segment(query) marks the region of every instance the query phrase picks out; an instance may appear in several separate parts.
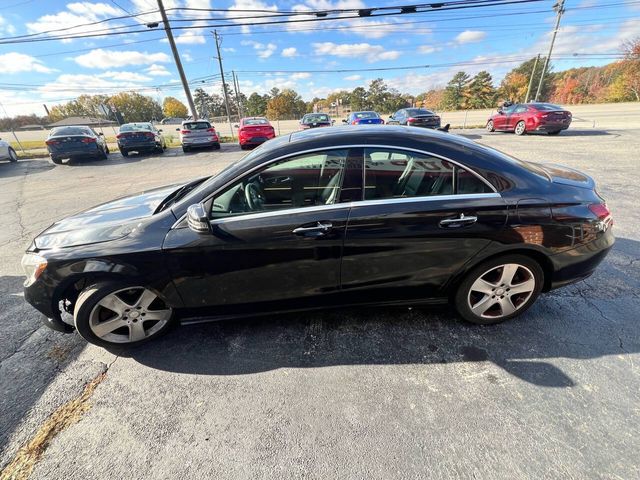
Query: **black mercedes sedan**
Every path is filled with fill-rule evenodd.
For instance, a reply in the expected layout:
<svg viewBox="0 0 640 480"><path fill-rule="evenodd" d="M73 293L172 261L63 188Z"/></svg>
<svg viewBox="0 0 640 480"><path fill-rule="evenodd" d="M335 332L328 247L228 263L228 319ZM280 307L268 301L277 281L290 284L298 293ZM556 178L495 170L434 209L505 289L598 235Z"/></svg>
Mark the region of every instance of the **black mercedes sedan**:
<svg viewBox="0 0 640 480"><path fill-rule="evenodd" d="M388 118L387 125L402 125L437 129L441 127L441 118L435 113L429 110L422 108L405 108L398 111Z"/></svg>
<svg viewBox="0 0 640 480"><path fill-rule="evenodd" d="M108 159L109 149L103 134L97 132L91 128L86 126L64 126L52 129L45 142L52 162L56 164L61 164L63 159L74 159L87 158Z"/></svg>
<svg viewBox="0 0 640 480"><path fill-rule="evenodd" d="M177 321L188 322L345 306L452 304L463 319L478 324L494 324L524 313L541 294L591 275L613 245L612 216L590 177L567 167L524 162L459 136L429 130L404 127L367 126L361 129L342 127L297 132L271 140L216 175L116 200L58 221L34 239L23 259L26 300L42 313L47 326L66 333L75 329L88 341L98 345L137 344L161 334Z"/></svg>
<svg viewBox="0 0 640 480"><path fill-rule="evenodd" d="M141 122L137 123L131 123L120 125L119 132L116 136L118 147L123 157L127 157L130 152L134 151L138 153L150 152L163 153L167 148L166 143L161 130L156 129L152 123L148 122Z"/></svg>

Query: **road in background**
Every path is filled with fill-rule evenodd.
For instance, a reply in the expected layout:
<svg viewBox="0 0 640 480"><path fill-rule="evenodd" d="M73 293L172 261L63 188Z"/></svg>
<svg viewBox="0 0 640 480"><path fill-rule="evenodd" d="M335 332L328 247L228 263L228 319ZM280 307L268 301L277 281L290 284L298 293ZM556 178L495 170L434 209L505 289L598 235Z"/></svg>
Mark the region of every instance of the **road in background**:
<svg viewBox="0 0 640 480"><path fill-rule="evenodd" d="M435 311L379 308L287 315L178 328L163 338L119 356L86 344L76 335L63 335L39 326L36 314L21 298L20 257L29 240L56 219L121 195L214 172L245 155L236 146L224 145L222 151L123 158L113 153L107 161L55 166L43 158L0 166L0 281L0 466L6 463L56 407L80 394L85 383L103 371L107 373L90 400L91 409L76 423L57 436L34 471L32 479L181 478L187 479L326 478L638 478L640 474L640 369L640 215L637 188L640 129L611 130L597 129L564 131L559 137L466 131L467 137L527 160L561 163L593 175L615 218L616 245L597 273L586 281L542 296L523 317L505 324L483 328L463 323L447 309Z"/></svg>

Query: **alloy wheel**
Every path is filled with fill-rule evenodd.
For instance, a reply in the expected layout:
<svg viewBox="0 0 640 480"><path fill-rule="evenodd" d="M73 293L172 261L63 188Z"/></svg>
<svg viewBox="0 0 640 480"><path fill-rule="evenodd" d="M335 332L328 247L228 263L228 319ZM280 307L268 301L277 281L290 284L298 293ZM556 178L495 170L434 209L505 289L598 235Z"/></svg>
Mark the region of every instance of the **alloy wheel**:
<svg viewBox="0 0 640 480"><path fill-rule="evenodd" d="M525 123L521 121L519 122L518 122L515 128L515 133L518 135L522 135L525 131Z"/></svg>
<svg viewBox="0 0 640 480"><path fill-rule="evenodd" d="M523 265L512 263L509 263L493 267L479 276L471 286L467 298L469 308L476 315L483 318L496 319L512 315L521 309L530 299L536 288L536 280L531 270Z"/></svg>
<svg viewBox="0 0 640 480"><path fill-rule="evenodd" d="M166 306L162 300L153 292L143 287L129 287L111 293L105 296L95 305L90 314L89 325L93 333L102 340L114 343L131 343L140 341L152 336L161 330L170 321L172 314L172 309Z"/></svg>
<svg viewBox="0 0 640 480"><path fill-rule="evenodd" d="M489 120L486 126L486 130L489 132L493 132L494 130L494 125L492 120Z"/></svg>
<svg viewBox="0 0 640 480"><path fill-rule="evenodd" d="M12 162L16 162L18 159L16 152L11 148L10 148L8 152L9 154L9 160Z"/></svg>

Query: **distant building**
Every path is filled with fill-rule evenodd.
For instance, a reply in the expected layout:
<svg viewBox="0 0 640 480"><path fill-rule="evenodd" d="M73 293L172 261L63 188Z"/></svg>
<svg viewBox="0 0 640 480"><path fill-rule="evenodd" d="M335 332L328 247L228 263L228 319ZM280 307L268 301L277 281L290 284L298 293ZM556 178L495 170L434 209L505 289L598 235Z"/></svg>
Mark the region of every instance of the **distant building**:
<svg viewBox="0 0 640 480"><path fill-rule="evenodd" d="M65 126L88 126L92 127L107 126L117 125L117 122L101 118L85 116L75 116L71 117L68 117L59 121L47 125L48 128L53 128Z"/></svg>
<svg viewBox="0 0 640 480"><path fill-rule="evenodd" d="M36 124L27 124L29 125L24 125L17 128L16 130L24 131L37 130L43 130L46 128L42 125Z"/></svg>
<svg viewBox="0 0 640 480"><path fill-rule="evenodd" d="M345 105L341 103L333 102L327 107L322 103L318 103L314 104L313 109L314 113L326 113L331 117L335 119L342 119L347 117L351 113L351 109L349 105Z"/></svg>

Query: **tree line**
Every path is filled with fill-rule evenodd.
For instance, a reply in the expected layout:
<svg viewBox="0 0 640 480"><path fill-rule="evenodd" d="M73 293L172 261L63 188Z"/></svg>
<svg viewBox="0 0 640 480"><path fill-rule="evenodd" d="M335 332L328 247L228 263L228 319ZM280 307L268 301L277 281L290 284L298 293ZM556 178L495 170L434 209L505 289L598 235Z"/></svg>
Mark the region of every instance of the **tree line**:
<svg viewBox="0 0 640 480"><path fill-rule="evenodd" d="M352 110L375 110L381 113L392 113L401 108L412 106L419 106L435 110L448 110L492 108L505 101L521 102L525 100L530 81L532 86L529 99L535 95L545 58L539 58L535 71L536 58L531 58L511 70L497 86L488 71L481 71L472 76L463 71L455 73L446 86L429 90L415 96L400 92L390 87L380 78L371 81L368 86L335 92L324 98L315 98L306 103L295 90L274 88L267 94L251 93L248 97L240 91L237 97L227 84L228 109L231 115L265 116L272 120L298 119L305 113L341 105ZM542 84L539 100L563 104L596 103L640 101L640 36L623 44L622 50L624 55L622 59L604 66L574 68L557 72L550 66ZM175 97L165 97L162 105L152 97L135 92L122 92L115 95L82 95L69 102L51 107L49 116L25 115L0 119L0 132L32 123L45 125L70 116L101 116L99 106L107 105L119 111L126 122L159 120L164 117L188 117L187 107ZM194 102L200 118L225 117L227 108L224 95L208 93L202 88L194 90Z"/></svg>

